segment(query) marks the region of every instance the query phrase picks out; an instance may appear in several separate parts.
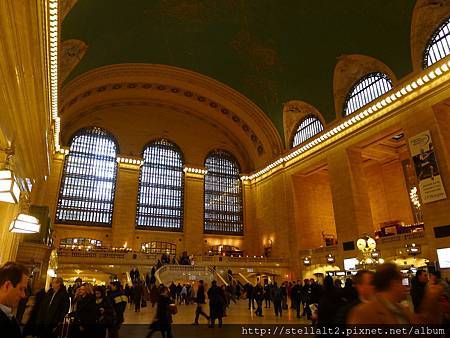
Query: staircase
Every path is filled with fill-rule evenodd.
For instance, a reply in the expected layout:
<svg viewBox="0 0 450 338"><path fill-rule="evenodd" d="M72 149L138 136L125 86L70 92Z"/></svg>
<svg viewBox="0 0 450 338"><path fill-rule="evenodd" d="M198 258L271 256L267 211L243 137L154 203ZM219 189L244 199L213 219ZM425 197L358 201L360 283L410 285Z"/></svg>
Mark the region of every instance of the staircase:
<svg viewBox="0 0 450 338"><path fill-rule="evenodd" d="M203 280L209 284L214 280L216 280L220 286L220 284L228 285L224 278L212 268L208 266L184 265L164 265L155 272L155 278L159 284L169 285L173 280L174 282L181 281L194 281Z"/></svg>

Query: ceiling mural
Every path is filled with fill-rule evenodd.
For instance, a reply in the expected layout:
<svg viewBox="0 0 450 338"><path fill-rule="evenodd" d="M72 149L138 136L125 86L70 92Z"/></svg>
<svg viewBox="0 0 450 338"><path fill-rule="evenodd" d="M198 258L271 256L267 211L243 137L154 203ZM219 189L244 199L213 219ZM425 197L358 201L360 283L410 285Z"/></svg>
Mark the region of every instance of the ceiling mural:
<svg viewBox="0 0 450 338"><path fill-rule="evenodd" d="M271 119L281 135L283 135L283 104L291 100L302 100L316 107L328 122L335 118L333 95L333 70L338 58L344 54L359 54L368 55L384 62L400 78L412 71L410 52L410 24L415 0L372 0L368 1L352 0L318 0L312 1L298 0L131 0L78 0L63 21L61 40L76 39L84 42L88 47L83 57L66 78L66 83L84 72L106 65L125 63L144 63L174 66L194 71L213 78L237 90L258 105Z"/></svg>

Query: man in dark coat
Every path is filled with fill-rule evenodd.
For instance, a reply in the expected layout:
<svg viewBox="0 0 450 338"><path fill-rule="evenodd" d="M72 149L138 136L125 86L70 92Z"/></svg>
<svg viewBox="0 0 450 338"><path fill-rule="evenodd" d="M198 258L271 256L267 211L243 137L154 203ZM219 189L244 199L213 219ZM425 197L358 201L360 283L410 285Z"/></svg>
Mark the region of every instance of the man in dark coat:
<svg viewBox="0 0 450 338"><path fill-rule="evenodd" d="M374 274L372 271L364 270L360 270L354 277L354 282L355 288L357 292L357 298L353 301L347 304L341 308L338 312L335 317L335 324L340 325L345 325L347 321L347 318L352 309L361 303L365 303L371 300L375 292L373 282Z"/></svg>
<svg viewBox="0 0 450 338"><path fill-rule="evenodd" d="M203 310L203 305L206 304L206 301L204 284L203 280L199 280L199 285L198 287L196 301L197 299L197 305L195 315L194 325L198 325L199 324L198 320L200 315L203 315L209 322L210 318Z"/></svg>
<svg viewBox="0 0 450 338"><path fill-rule="evenodd" d="M209 304L210 310L210 327L214 327L216 318L218 321L219 327L222 327L222 320L224 313L224 309L226 304L224 292L223 292L222 288L218 287L216 281L213 281L211 287L208 291Z"/></svg>
<svg viewBox="0 0 450 338"><path fill-rule="evenodd" d="M19 300L26 297L25 292L27 288L29 274L27 268L21 265L11 262L6 262L0 269L0 333L2 337L15 338L21 338L22 336L17 320L13 317L12 309L18 306Z"/></svg>
<svg viewBox="0 0 450 338"><path fill-rule="evenodd" d="M293 306L296 310L296 314L297 318L300 318L300 312L302 297L302 289L301 280L298 280L297 283L295 283L291 290L291 297Z"/></svg>
<svg viewBox="0 0 450 338"><path fill-rule="evenodd" d="M277 282L275 282L274 285L271 290L271 296L274 306L275 316L282 316L282 299L281 288L278 287Z"/></svg>
<svg viewBox="0 0 450 338"><path fill-rule="evenodd" d="M123 293L120 288L120 282L110 282L110 290L109 297L115 311L116 315L116 321L113 326L109 331L109 338L117 338L119 333L119 329L124 321L124 313L126 308L127 302L127 297Z"/></svg>
<svg viewBox="0 0 450 338"><path fill-rule="evenodd" d="M57 337L58 333L57 330L59 325L63 323L64 317L69 311L69 296L63 283L62 278L58 277L53 279L50 290L46 294L38 310L37 318L38 332L38 337L52 338Z"/></svg>

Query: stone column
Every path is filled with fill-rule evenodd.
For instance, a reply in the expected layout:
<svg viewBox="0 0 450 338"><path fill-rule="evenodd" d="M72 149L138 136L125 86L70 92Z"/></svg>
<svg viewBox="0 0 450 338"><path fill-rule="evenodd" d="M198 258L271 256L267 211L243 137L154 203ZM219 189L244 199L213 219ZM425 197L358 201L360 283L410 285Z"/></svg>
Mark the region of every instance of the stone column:
<svg viewBox="0 0 450 338"><path fill-rule="evenodd" d="M436 158L444 188L448 198L430 203L422 203L421 207L425 226L425 235L430 246L427 258L433 261L437 261L436 247L448 247L449 237L436 239L433 228L439 226L450 225L450 134L449 130L450 120L450 110L448 104L448 99L433 106L423 104L415 106L414 111L401 121L406 140L408 143L408 138L427 130L430 131ZM411 153L409 151L409 155L412 163Z"/></svg>
<svg viewBox="0 0 450 338"><path fill-rule="evenodd" d="M130 165L123 164L119 164L116 185L113 216L112 235L112 247L122 247L126 244L127 246L136 250L141 249L134 246L134 239L136 219L136 210L138 191L139 170L130 167Z"/></svg>
<svg viewBox="0 0 450 338"><path fill-rule="evenodd" d="M340 250L342 249L342 243L356 240L358 236L364 233L373 234L374 230L372 218L366 178L364 173L362 157L360 151L349 149L339 148L332 152L328 158L328 165L336 227L337 237Z"/></svg>
<svg viewBox="0 0 450 338"><path fill-rule="evenodd" d="M185 172L185 179L184 202L184 227L183 231L184 235L184 243L182 244L183 250L188 252L188 254L203 255L205 249L203 231L204 209L204 175L200 173Z"/></svg>

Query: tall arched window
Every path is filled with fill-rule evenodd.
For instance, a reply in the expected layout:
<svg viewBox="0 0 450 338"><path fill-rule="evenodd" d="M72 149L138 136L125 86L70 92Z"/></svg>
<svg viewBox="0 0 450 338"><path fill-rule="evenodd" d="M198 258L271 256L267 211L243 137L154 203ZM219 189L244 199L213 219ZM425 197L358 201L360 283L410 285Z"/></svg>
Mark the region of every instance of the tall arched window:
<svg viewBox="0 0 450 338"><path fill-rule="evenodd" d="M428 67L437 62L445 57L450 54L450 17L448 17L436 30L433 34L428 43L425 49L424 54L423 67L424 69Z"/></svg>
<svg viewBox="0 0 450 338"><path fill-rule="evenodd" d="M317 134L323 131L324 127L321 121L317 117L310 115L304 118L300 123L298 127L292 143L292 147L295 147Z"/></svg>
<svg viewBox="0 0 450 338"><path fill-rule="evenodd" d="M205 166L208 172L205 176L204 219L204 233L234 234L243 234L242 197L241 181L239 175L239 167L237 162L231 154L222 150L218 150L209 154L205 162Z"/></svg>
<svg viewBox="0 0 450 338"><path fill-rule="evenodd" d="M70 153L66 155L56 214L56 223L62 223L89 225L111 225L113 210L117 169L116 157L118 149L115 139L103 129L96 127L81 129L73 137L70 143Z"/></svg>
<svg viewBox="0 0 450 338"><path fill-rule="evenodd" d="M386 74L378 72L374 72L366 75L354 84L346 98L344 105L344 116L347 116L351 114L377 98L383 95L392 89L392 81Z"/></svg>
<svg viewBox="0 0 450 338"><path fill-rule="evenodd" d="M150 143L145 149L143 153L144 163L141 167L139 185L139 191L136 218L136 225L141 228L160 230L177 231L181 231L183 226L183 160L181 151L176 145L164 139Z"/></svg>

